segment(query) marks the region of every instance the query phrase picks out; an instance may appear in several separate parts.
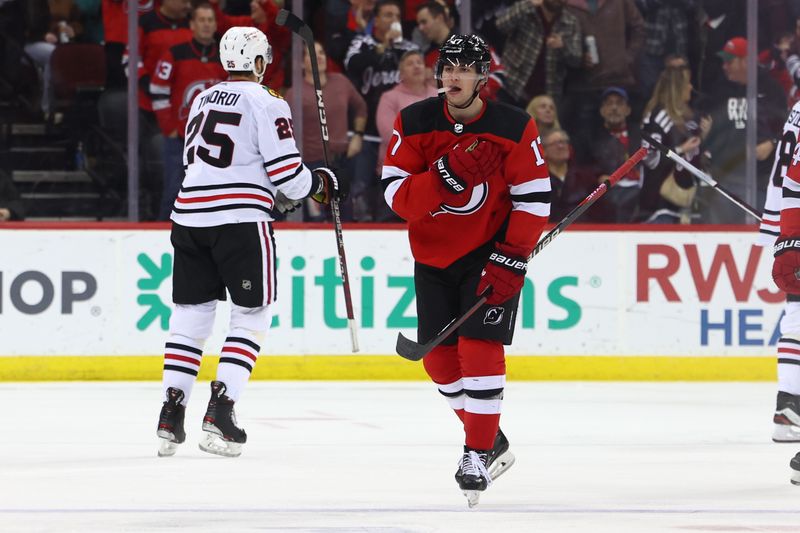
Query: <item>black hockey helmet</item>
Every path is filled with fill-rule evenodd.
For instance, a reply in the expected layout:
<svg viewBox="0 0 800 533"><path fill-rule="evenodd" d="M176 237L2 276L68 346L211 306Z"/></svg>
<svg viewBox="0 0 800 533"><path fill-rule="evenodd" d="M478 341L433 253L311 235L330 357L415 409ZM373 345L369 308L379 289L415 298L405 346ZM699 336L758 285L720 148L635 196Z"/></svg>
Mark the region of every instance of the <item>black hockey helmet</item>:
<svg viewBox="0 0 800 533"><path fill-rule="evenodd" d="M441 79L441 75L445 65L464 66L469 66L476 65L476 72L484 76L488 76L491 59L489 48L485 41L477 35L452 34L439 48L439 57L436 66L435 75L437 80Z"/></svg>

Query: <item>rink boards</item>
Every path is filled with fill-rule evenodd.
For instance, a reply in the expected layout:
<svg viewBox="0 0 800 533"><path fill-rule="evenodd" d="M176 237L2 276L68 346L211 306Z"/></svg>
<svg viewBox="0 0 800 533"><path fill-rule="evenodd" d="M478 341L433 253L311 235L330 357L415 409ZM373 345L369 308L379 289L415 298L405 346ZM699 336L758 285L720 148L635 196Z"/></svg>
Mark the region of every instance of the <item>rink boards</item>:
<svg viewBox="0 0 800 533"><path fill-rule="evenodd" d="M757 245L755 227L677 228L585 226L564 232L532 261L522 294L513 347L508 348L510 379L679 380L770 380L775 378L775 347L784 299L770 279L771 254ZM163 346L170 318L171 248L166 225L119 225L80 227L15 225L0 229L0 380L144 380L160 378ZM271 327L253 378L258 379L423 379L422 365L401 360L393 351L398 332L415 339L416 318L411 256L405 230L399 226L345 227L345 239L361 352L351 355L333 231L325 226L277 226L278 296ZM225 331L229 307L220 302L214 333L208 343L200 378L211 378Z"/></svg>

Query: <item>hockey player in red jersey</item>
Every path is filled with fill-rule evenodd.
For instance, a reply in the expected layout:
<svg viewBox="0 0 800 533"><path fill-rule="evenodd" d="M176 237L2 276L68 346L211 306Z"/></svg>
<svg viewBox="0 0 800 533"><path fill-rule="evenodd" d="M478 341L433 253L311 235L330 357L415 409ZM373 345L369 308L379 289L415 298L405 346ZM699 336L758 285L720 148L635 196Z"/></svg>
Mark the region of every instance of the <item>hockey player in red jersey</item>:
<svg viewBox="0 0 800 533"><path fill-rule="evenodd" d="M460 327L458 331L424 357L424 368L463 424L466 440L455 478L472 507L477 504L480 493L513 463L508 441L498 427L505 382L504 346L512 340L519 294L525 279L527 258L537 242L549 215L550 181L535 122L522 110L482 99L479 94L487 82L491 58L487 45L479 36L453 35L441 46L435 73L443 98L430 98L404 108L396 118L381 177L385 200L395 213L408 221L411 248L414 257L419 342L427 342L452 319L463 314L486 289L490 291L486 304Z"/></svg>

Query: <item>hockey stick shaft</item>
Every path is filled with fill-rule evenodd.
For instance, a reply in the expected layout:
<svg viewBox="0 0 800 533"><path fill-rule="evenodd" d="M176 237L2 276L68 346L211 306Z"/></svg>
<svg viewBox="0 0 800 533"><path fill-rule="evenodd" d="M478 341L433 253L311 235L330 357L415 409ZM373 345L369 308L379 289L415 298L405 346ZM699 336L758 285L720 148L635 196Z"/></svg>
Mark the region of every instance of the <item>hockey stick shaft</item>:
<svg viewBox="0 0 800 533"><path fill-rule="evenodd" d="M528 258L528 262L537 255L565 229L579 217L621 179L631 171L645 156L647 152L647 148L640 148L610 176L602 183L540 240ZM447 338L485 304L491 292L491 286L482 292L478 300L462 315L453 319L431 340L424 344L417 343L399 334L397 339L396 350L400 356L413 361L418 361Z"/></svg>
<svg viewBox="0 0 800 533"><path fill-rule="evenodd" d="M644 135L645 141L651 145L675 163L685 168L692 174L699 179L716 190L753 217L760 221L763 219L756 210L743 200L733 193L726 189L716 181L713 177L699 169L669 148L649 135Z"/></svg>
<svg viewBox="0 0 800 533"><path fill-rule="evenodd" d="M307 48L310 61L318 114L318 122L322 139L323 158L326 167L330 167L328 148L329 137L321 84L313 34L309 26L301 19L285 9L281 9L276 18L277 24L285 26L302 38ZM348 324L351 338L351 346L354 353L359 351L355 318L343 236L340 207L338 198L331 198L330 202L333 218L340 270Z"/></svg>

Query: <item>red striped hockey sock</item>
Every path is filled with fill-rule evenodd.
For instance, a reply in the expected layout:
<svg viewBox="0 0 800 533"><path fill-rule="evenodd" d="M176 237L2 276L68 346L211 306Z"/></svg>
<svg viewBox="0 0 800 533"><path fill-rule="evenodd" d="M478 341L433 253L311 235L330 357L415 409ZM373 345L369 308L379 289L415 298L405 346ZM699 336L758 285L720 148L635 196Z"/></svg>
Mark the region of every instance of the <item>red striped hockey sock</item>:
<svg viewBox="0 0 800 533"><path fill-rule="evenodd" d="M227 337L221 351L219 364L216 379L224 383L227 390L226 395L234 401L238 400L249 378L256 363L260 349L255 337L249 332L242 330L233 330Z"/></svg>
<svg viewBox="0 0 800 533"><path fill-rule="evenodd" d="M202 357L203 342L179 335L170 335L165 345L163 375L162 383L164 394L166 400L166 391L170 386L184 391L183 405L187 405L194 384L199 371Z"/></svg>

